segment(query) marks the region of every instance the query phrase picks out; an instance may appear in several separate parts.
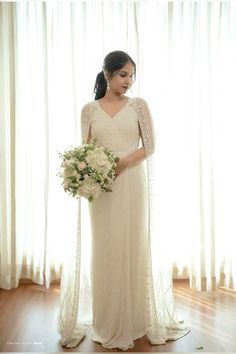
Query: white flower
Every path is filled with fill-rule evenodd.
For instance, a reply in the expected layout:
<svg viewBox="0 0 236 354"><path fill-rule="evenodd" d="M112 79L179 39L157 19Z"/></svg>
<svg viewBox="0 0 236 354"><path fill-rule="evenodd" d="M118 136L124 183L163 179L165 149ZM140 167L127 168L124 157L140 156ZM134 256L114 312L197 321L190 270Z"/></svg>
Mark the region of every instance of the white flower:
<svg viewBox="0 0 236 354"><path fill-rule="evenodd" d="M80 182L81 174L79 174L75 169L75 172L74 170L72 174L70 173L69 172L68 176L72 176L75 177L77 182Z"/></svg>
<svg viewBox="0 0 236 354"><path fill-rule="evenodd" d="M84 161L80 161L82 162L77 163L77 167L78 165L79 170L83 170L86 166L86 163Z"/></svg>
<svg viewBox="0 0 236 354"><path fill-rule="evenodd" d="M91 177L89 177L85 180L87 181L79 187L78 194L87 198L91 197L96 198L101 194L102 190L101 191L101 186L97 183L95 183Z"/></svg>
<svg viewBox="0 0 236 354"><path fill-rule="evenodd" d="M77 162L75 158L76 157L72 157L68 160L68 164L71 165L75 164Z"/></svg>
<svg viewBox="0 0 236 354"><path fill-rule="evenodd" d="M96 151L88 151L86 159L85 159L89 166L98 171L103 171L105 172L110 170L112 166L103 150L99 149L94 150Z"/></svg>

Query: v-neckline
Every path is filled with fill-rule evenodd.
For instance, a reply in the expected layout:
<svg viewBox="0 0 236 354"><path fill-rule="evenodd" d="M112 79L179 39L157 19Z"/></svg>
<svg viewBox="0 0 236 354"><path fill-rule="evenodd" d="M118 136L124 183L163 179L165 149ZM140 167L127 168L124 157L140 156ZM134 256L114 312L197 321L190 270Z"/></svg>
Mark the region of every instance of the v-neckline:
<svg viewBox="0 0 236 354"><path fill-rule="evenodd" d="M123 110L128 104L130 100L130 96L126 101L124 105L122 106L120 110L116 112L113 116L110 116L103 108L98 101L98 100L96 101L98 106L102 112L106 114L109 118L109 119L113 120L117 115L123 111Z"/></svg>

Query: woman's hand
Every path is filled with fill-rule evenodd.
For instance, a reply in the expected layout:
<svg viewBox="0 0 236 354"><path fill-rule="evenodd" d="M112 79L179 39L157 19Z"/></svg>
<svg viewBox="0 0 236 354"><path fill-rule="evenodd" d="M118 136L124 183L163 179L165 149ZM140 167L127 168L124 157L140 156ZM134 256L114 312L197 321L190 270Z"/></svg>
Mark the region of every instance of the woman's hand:
<svg viewBox="0 0 236 354"><path fill-rule="evenodd" d="M120 158L116 164L116 166L115 175L116 177L126 169L128 165L127 160L124 158L121 159Z"/></svg>
<svg viewBox="0 0 236 354"><path fill-rule="evenodd" d="M146 151L143 145L142 147L141 147L129 155L128 155L125 157L118 160L115 172L115 175L116 177L125 170L128 166L132 166L141 163L146 157Z"/></svg>

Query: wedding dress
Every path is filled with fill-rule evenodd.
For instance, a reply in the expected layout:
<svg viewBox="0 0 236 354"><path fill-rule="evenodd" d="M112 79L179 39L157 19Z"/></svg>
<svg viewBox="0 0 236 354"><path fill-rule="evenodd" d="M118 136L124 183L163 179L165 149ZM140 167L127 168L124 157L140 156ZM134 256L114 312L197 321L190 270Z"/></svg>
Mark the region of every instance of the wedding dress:
<svg viewBox="0 0 236 354"><path fill-rule="evenodd" d="M112 192L104 193L89 206L92 236L90 282L87 282L87 289L81 273L80 239L87 236L81 234L80 218L78 222L78 232L74 241L74 246L68 262L64 266L61 287L59 319L59 331L61 335L61 344L70 347L75 347L80 342L87 332L93 341L99 342L106 348L118 348L125 350L134 347L134 340L146 335L152 344L163 344L169 340L174 340L185 335L189 330L180 323L176 317L172 289L172 283L170 266L156 261L163 249L156 241L158 231L153 230L152 221L154 212L152 208L152 156L154 149L154 137L151 118L147 103L142 99L137 97L128 99L127 103L114 117L110 117L102 108L97 100L84 105L82 112L82 136L85 143L90 127L92 137L96 139L97 144L104 146L113 151L120 158L125 157L139 148L141 137L147 154L147 160L127 168L118 176L112 185ZM91 315L86 316L86 312Z"/></svg>

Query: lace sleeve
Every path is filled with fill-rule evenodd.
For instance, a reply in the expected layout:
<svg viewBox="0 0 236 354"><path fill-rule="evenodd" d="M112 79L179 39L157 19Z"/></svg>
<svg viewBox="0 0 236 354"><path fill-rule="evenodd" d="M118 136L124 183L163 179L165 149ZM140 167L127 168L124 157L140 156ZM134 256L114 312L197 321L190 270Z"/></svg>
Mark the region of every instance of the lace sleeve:
<svg viewBox="0 0 236 354"><path fill-rule="evenodd" d="M133 103L132 105L135 110L136 111L140 127L144 145L146 152L147 157L148 157L153 154L155 147L155 136L154 131L151 114L148 105L144 99L140 98L136 98Z"/></svg>
<svg viewBox="0 0 236 354"><path fill-rule="evenodd" d="M88 103L82 108L81 115L81 132L82 142L83 144L87 142L87 139L88 137L91 124L91 120L93 112L95 108L93 102L89 103Z"/></svg>

